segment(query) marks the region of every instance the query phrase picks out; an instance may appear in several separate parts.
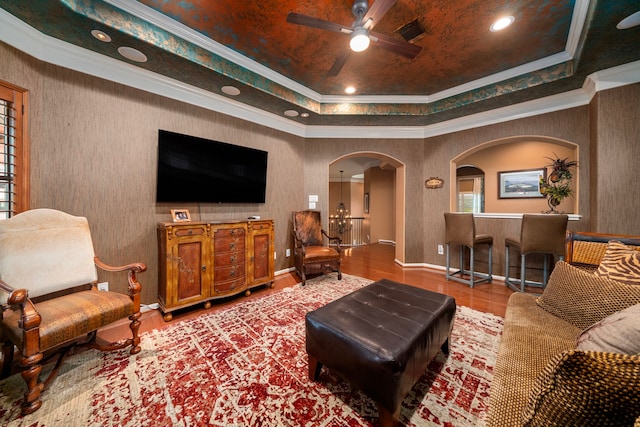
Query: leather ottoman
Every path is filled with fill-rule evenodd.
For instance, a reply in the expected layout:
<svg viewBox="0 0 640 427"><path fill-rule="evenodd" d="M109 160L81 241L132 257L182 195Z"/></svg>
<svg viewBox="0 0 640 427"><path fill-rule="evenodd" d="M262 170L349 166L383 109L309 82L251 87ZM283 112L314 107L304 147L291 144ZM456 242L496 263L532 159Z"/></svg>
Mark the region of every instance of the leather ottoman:
<svg viewBox="0 0 640 427"><path fill-rule="evenodd" d="M418 379L424 374L427 366L441 348L447 355L456 308L455 300L449 296L384 279L382 279L306 314L306 346L309 362L309 378L315 381L324 365L361 390L377 403L381 426L397 426L402 401Z"/></svg>

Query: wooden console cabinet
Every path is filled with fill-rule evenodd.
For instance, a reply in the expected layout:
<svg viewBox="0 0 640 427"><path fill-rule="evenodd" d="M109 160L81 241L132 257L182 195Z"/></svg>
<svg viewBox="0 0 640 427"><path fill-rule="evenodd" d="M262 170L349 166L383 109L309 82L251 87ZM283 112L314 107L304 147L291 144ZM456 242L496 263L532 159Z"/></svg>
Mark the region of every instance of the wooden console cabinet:
<svg viewBox="0 0 640 427"><path fill-rule="evenodd" d="M173 318L172 311L203 302L205 308L210 308L212 299L230 296L243 292L249 297L252 288L266 284L273 287L274 275L274 224L272 220L250 220L252 221L219 222L159 223L157 230L158 240L159 270L158 299L165 322Z"/></svg>

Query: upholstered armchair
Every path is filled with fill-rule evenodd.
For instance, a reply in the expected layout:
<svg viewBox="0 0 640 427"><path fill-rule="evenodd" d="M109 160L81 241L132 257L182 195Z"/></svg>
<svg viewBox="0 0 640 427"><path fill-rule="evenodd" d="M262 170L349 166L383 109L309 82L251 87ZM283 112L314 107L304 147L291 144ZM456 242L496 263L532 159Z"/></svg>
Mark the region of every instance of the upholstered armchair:
<svg viewBox="0 0 640 427"><path fill-rule="evenodd" d="M320 212L312 210L293 212L294 262L295 260L295 267L302 280L302 286L306 283L307 274L324 274L332 272L338 272L338 280L342 280L342 275L340 270L341 260L341 239L338 237L331 237L322 228ZM324 244L324 238L328 239L328 244L335 243L335 249Z"/></svg>
<svg viewBox="0 0 640 427"><path fill-rule="evenodd" d="M27 387L22 405L23 415L33 413L42 405L41 393L53 380L66 354L76 345L106 351L130 347L130 354L140 352L140 298L141 286L135 275L146 270L145 264L137 263L121 266L108 266L95 256L88 222L85 218L50 209L34 209L0 222L0 337L3 345L2 378L12 374L15 370L20 371ZM112 272L128 272L128 294L96 290L97 268ZM96 338L98 329L122 318L129 318L132 337L115 343L100 343ZM44 381L40 380L41 364L52 355L59 357L52 371ZM13 359L15 348L19 351L20 357L13 367Z"/></svg>

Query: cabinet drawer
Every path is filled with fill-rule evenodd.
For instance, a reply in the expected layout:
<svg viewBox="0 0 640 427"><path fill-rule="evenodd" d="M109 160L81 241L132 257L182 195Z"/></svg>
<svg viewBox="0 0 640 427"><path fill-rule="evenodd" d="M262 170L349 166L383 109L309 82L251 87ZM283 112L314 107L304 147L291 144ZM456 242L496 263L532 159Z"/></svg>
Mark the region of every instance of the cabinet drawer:
<svg viewBox="0 0 640 427"><path fill-rule="evenodd" d="M216 253L214 257L215 268L240 264L244 265L245 255L245 251L239 252L232 252Z"/></svg>
<svg viewBox="0 0 640 427"><path fill-rule="evenodd" d="M271 224L269 223L252 223L251 225L251 229L254 230L258 231L261 230L267 230L271 229Z"/></svg>
<svg viewBox="0 0 640 427"><path fill-rule="evenodd" d="M234 237L244 238L245 234L245 228L222 228L220 229L216 229L214 233L214 239L218 239Z"/></svg>
<svg viewBox="0 0 640 427"><path fill-rule="evenodd" d="M239 265L224 266L220 267L215 267L214 272L214 281L216 287L219 282L234 279L239 279L244 281L245 273L245 267L244 263Z"/></svg>
<svg viewBox="0 0 640 427"><path fill-rule="evenodd" d="M213 290L215 295L218 295L228 293L232 293L230 292L236 293L241 290L246 288L246 283L244 277L239 279L234 279L221 282L216 282Z"/></svg>
<svg viewBox="0 0 640 427"><path fill-rule="evenodd" d="M206 229L203 225L202 227L198 227L178 228L175 229L175 235L179 237L204 235L206 231Z"/></svg>
<svg viewBox="0 0 640 427"><path fill-rule="evenodd" d="M214 252L227 252L244 251L245 245L245 236L231 236L222 238L217 236L214 240Z"/></svg>

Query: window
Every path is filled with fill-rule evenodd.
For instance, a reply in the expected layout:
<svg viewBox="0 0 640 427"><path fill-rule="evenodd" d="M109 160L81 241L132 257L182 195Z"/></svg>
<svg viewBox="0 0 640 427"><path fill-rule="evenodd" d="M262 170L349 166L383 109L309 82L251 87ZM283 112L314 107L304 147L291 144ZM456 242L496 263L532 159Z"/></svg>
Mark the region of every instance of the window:
<svg viewBox="0 0 640 427"><path fill-rule="evenodd" d="M26 105L27 95L26 91L0 81L0 219L6 219L29 208L29 190L28 147L25 129L26 125Z"/></svg>
<svg viewBox="0 0 640 427"><path fill-rule="evenodd" d="M459 167L456 171L457 179L457 212L478 213L484 212L484 172L480 169L474 166L468 165Z"/></svg>
<svg viewBox="0 0 640 427"><path fill-rule="evenodd" d="M466 177L458 179L458 212L468 212L477 213L484 212L484 181L483 177L476 177L474 178Z"/></svg>

